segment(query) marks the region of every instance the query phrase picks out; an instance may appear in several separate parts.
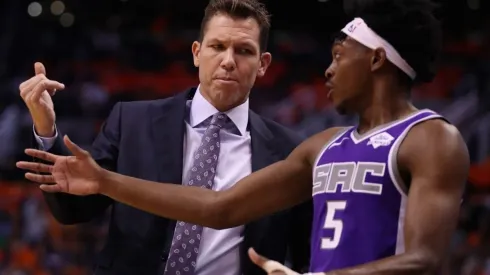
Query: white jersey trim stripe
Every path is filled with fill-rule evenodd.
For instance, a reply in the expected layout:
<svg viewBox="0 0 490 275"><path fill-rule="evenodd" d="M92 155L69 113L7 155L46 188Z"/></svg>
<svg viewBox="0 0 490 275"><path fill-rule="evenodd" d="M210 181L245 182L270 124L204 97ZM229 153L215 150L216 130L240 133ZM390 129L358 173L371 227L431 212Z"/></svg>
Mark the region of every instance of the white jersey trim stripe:
<svg viewBox="0 0 490 275"><path fill-rule="evenodd" d="M323 147L317 156L314 163L313 175L314 175L314 171L320 159L328 148L348 131L354 127L346 127L343 129L339 130L336 134L331 137Z"/></svg>
<svg viewBox="0 0 490 275"><path fill-rule="evenodd" d="M425 121L433 119L444 119L443 117L437 114L433 114L419 119L414 121L407 126L404 130L397 138L394 143L389 152L387 161L390 178L398 192L400 193L401 197L398 222L397 239L395 253L397 255L405 252L404 229L406 209L407 202L408 196L408 185L403 180L399 172L397 158L399 149L401 144L408 134L409 131L416 125Z"/></svg>
<svg viewBox="0 0 490 275"><path fill-rule="evenodd" d="M350 135L352 139L355 144L358 144L369 138L382 132L387 131L392 128L409 120L426 112L431 114L435 114L435 112L429 109L423 109L398 120L393 121L389 123L376 127L366 133L362 135L359 135L356 131L356 129L353 130Z"/></svg>

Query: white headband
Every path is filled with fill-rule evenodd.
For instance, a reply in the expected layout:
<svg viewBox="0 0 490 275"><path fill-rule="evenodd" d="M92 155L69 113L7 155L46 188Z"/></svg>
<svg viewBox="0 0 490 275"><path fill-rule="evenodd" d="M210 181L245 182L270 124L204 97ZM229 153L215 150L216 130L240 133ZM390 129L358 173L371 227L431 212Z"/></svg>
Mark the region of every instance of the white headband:
<svg viewBox="0 0 490 275"><path fill-rule="evenodd" d="M408 75L411 79L415 79L416 73L414 69L404 60L393 46L384 39L377 34L365 23L363 19L359 18L355 18L355 19L346 25L341 31L346 34L360 43L369 48L374 50L378 48L382 48L386 51L387 59L390 61L396 66Z"/></svg>

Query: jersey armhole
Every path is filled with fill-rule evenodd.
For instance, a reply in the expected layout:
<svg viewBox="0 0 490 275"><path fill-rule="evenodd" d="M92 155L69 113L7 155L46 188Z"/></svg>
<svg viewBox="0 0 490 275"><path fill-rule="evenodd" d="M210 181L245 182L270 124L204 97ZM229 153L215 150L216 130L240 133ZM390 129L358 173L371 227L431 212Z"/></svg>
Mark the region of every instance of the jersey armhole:
<svg viewBox="0 0 490 275"><path fill-rule="evenodd" d="M445 121L449 123L445 118L437 114L434 114L415 121L408 125L404 131L398 136L395 142L391 148L388 155L388 159L387 163L390 177L395 187L398 191L402 197L408 196L409 187L409 183L404 182L401 176L398 166L398 152L403 141L406 137L411 129L418 124L429 120L436 119L440 119Z"/></svg>
<svg viewBox="0 0 490 275"><path fill-rule="evenodd" d="M329 147L331 145L335 142L346 133L350 130L354 128L352 127L345 127L338 130L326 143L319 152L318 152L314 162L313 163L313 169L317 165L319 160L324 153Z"/></svg>

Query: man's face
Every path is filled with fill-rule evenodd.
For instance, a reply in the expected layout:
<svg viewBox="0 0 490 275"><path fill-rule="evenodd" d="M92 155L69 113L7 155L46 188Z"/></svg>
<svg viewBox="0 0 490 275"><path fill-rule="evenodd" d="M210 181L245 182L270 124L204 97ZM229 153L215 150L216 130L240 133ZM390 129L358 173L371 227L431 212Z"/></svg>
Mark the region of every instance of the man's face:
<svg viewBox="0 0 490 275"><path fill-rule="evenodd" d="M214 105L219 111L225 111L241 104L246 101L257 77L262 77L265 73L271 61L271 57L270 53L261 53L259 44L260 28L256 20L252 18L242 19L235 19L229 16L221 14L215 14L207 24L202 42L193 42L192 49L195 66L199 67L199 76L201 91L204 97Z"/></svg>
<svg viewBox="0 0 490 275"><path fill-rule="evenodd" d="M332 47L332 62L325 72L325 76L327 79L327 86L329 90L329 96L338 112L344 114L354 112L355 106L362 105L365 99L366 93L369 89L371 80L372 51L357 42L349 37L346 38L335 42Z"/></svg>

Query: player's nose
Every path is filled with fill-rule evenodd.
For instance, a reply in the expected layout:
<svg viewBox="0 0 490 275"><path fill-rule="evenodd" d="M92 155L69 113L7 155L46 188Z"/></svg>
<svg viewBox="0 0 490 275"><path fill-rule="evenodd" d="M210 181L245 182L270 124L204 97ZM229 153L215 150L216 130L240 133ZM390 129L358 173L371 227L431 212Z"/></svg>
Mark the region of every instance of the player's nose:
<svg viewBox="0 0 490 275"><path fill-rule="evenodd" d="M334 75L334 71L332 67L332 65L330 65L325 71L324 75L327 80L330 80Z"/></svg>

